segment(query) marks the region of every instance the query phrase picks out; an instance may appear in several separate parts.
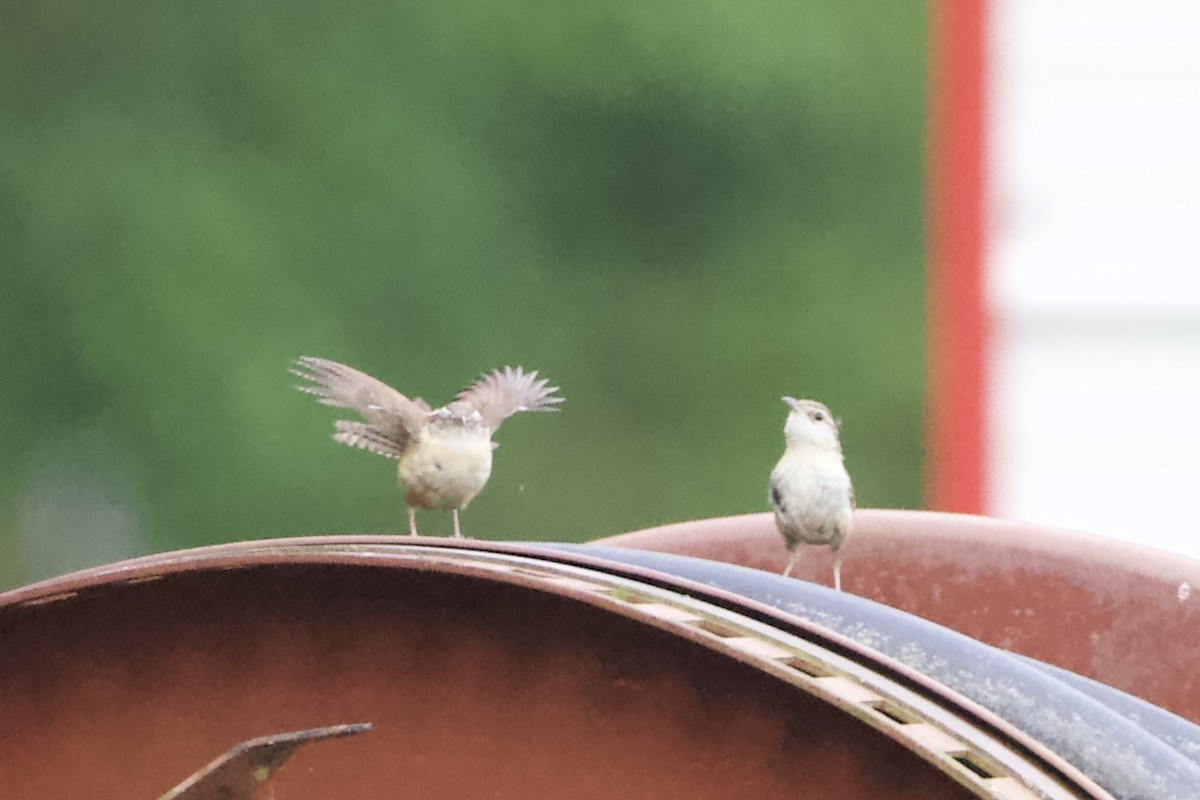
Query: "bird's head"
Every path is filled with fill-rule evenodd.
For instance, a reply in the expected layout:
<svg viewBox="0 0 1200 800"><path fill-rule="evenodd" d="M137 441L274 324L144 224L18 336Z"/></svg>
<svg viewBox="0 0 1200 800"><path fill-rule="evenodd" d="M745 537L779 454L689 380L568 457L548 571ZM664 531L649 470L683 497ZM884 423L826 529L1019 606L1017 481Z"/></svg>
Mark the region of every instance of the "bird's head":
<svg viewBox="0 0 1200 800"><path fill-rule="evenodd" d="M481 413L469 403L461 401L455 401L443 407L430 412L430 419L435 426L444 430L457 429L487 437L492 433L486 428Z"/></svg>
<svg viewBox="0 0 1200 800"><path fill-rule="evenodd" d="M815 400L803 399L799 400L786 396L781 399L790 409L784 428L785 441L788 447L812 447L824 450L840 451L839 431L840 421L833 416L825 405Z"/></svg>

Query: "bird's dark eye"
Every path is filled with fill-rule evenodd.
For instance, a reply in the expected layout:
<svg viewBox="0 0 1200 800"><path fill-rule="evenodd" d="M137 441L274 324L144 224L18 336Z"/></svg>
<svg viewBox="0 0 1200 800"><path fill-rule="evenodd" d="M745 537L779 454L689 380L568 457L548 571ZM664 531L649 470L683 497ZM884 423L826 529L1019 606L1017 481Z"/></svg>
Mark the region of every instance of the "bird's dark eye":
<svg viewBox="0 0 1200 800"><path fill-rule="evenodd" d="M825 418L824 414L820 411L815 411L810 415L814 421L823 421Z"/></svg>

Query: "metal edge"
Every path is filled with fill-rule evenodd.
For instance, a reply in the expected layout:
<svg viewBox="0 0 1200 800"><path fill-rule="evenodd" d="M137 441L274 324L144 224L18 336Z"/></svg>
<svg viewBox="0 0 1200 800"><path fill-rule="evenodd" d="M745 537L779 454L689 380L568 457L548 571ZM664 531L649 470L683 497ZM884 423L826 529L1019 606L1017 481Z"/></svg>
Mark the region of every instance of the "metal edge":
<svg viewBox="0 0 1200 800"><path fill-rule="evenodd" d="M746 663L832 704L909 749L981 797L1112 800L1112 796L1061 757L977 704L899 662L819 625L734 594L655 571L533 545L393 536L295 537L218 545L144 557L79 572L0 594L0 609L13 605L29 607L73 597L82 592L161 579L174 573L302 564L372 565L440 571L514 583L598 606L670 632ZM683 613L662 612L663 606Z"/></svg>

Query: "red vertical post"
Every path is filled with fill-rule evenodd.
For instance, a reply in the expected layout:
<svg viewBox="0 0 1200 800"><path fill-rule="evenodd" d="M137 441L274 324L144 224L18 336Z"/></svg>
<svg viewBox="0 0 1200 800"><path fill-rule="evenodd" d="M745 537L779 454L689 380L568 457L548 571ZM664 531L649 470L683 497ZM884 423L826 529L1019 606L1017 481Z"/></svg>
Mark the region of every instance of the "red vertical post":
<svg viewBox="0 0 1200 800"><path fill-rule="evenodd" d="M930 0L930 106L928 140L928 355L926 424L927 452L926 500L929 509L983 514L987 509L987 454L986 422L988 318L984 282L986 198L986 114L987 0Z"/></svg>

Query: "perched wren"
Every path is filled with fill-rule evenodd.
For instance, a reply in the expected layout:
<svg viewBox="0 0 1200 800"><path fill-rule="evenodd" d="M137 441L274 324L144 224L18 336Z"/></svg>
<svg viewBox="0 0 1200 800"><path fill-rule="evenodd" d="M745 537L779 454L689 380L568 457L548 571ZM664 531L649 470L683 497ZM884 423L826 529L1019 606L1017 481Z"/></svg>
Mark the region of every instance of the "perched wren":
<svg viewBox="0 0 1200 800"><path fill-rule="evenodd" d="M493 451L498 445L490 438L506 418L520 411L553 411L562 398L555 395L558 387L547 386L548 381L518 367L492 371L458 394L455 400L436 411L420 398L412 399L366 374L338 362L314 357L299 357L291 373L310 383L295 388L317 397L322 404L356 411L365 421L336 420L334 441L398 460L398 482L406 491L410 534L417 536L415 508L453 511L454 537L462 538L458 515L487 483L492 469Z"/></svg>
<svg viewBox="0 0 1200 800"><path fill-rule="evenodd" d="M799 400L784 396L783 401L791 408L784 427L785 452L771 473L769 484L769 502L778 528L791 555L783 576L789 576L799 559L801 544L828 544L835 557L833 569L835 588L841 591L840 560L836 553L851 530L855 502L853 486L845 467L839 437L840 421L833 417L826 406L814 400Z"/></svg>

